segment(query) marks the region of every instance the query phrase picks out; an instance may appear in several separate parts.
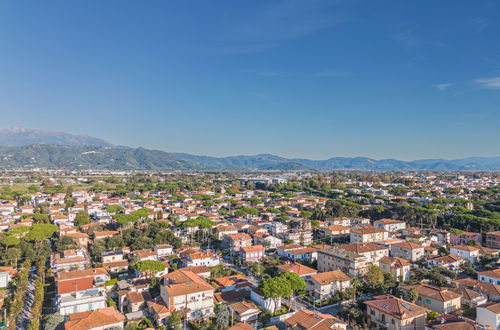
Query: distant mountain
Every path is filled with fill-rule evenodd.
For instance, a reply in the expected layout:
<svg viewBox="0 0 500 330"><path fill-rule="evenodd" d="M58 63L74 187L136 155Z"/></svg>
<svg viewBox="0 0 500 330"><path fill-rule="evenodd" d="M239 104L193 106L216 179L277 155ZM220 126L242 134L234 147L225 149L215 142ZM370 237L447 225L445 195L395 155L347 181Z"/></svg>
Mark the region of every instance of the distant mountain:
<svg viewBox="0 0 500 330"><path fill-rule="evenodd" d="M362 157L346 158L348 157L336 157L325 160L290 159L268 154L261 154L253 156L241 156L219 157L199 156L182 153L174 153L177 157L199 163L211 168L217 169L272 170L297 170L301 169L318 170L348 169L357 170L423 170L446 171L476 170L489 171L500 171L500 157L477 157L452 160L438 159L434 159L411 161L404 161L393 159L388 159L378 160Z"/></svg>
<svg viewBox="0 0 500 330"><path fill-rule="evenodd" d="M86 135L77 135L66 133L31 129L19 126L12 126L2 130L0 130L0 146L18 146L38 144L55 145L80 146L86 145L93 146L113 146L112 144L104 140Z"/></svg>
<svg viewBox="0 0 500 330"><path fill-rule="evenodd" d="M0 158L0 169L35 168L60 169L143 170L161 171L182 170L328 170L341 169L364 170L410 170L455 171L471 170L488 171L500 171L500 157L474 157L454 160L436 159L427 159L412 161L404 161L393 159L386 159L378 160L362 157L336 157L324 160L292 159L269 154L247 155L224 157L215 157L194 155L185 153L170 153L162 151L119 146L115 146L101 139L89 136L29 129L18 126L14 126L0 131Z"/></svg>
<svg viewBox="0 0 500 330"><path fill-rule="evenodd" d="M100 146L71 146L49 145L27 145L29 146L7 147L0 147L0 169L17 169L21 168L28 169L36 168L53 169L69 169L86 170L90 169L107 170L142 170L161 171L184 170L200 170L207 169L206 166L176 157L171 154L162 151L139 148L135 149L131 148L102 147Z"/></svg>

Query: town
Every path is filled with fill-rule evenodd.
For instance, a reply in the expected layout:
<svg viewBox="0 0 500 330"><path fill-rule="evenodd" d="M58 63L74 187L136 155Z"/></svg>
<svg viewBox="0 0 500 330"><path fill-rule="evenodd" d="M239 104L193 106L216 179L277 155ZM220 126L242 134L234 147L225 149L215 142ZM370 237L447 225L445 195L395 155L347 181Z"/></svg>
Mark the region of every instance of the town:
<svg viewBox="0 0 500 330"><path fill-rule="evenodd" d="M8 329L190 329L436 329L500 329L500 174L493 172L374 172L360 171L310 172L306 171L196 172L147 173L143 172L18 170L1 172L0 181L1 266L0 270L2 325Z"/></svg>

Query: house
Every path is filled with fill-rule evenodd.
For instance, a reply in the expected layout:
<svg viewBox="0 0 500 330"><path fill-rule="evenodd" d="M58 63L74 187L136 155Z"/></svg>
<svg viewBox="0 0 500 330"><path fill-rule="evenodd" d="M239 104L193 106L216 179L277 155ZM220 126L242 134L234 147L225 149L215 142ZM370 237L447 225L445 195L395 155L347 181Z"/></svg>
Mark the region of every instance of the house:
<svg viewBox="0 0 500 330"><path fill-rule="evenodd" d="M56 281L57 290L56 295L56 306L57 312L63 315L90 311L107 307L106 306L106 296L104 287L96 287L94 284L95 282L93 277L86 277L74 279Z"/></svg>
<svg viewBox="0 0 500 330"><path fill-rule="evenodd" d="M417 304L421 306L424 306L435 312L447 314L461 309L461 295L457 293L446 288L441 288L429 285L423 284L417 285L408 285L400 287L403 292L408 293L411 289L415 288L418 293Z"/></svg>
<svg viewBox="0 0 500 330"><path fill-rule="evenodd" d="M236 234L229 234L224 236L223 241L223 245L227 247L229 249L233 251L238 251L243 247L251 246L252 244L252 239L248 234L244 233L238 233Z"/></svg>
<svg viewBox="0 0 500 330"><path fill-rule="evenodd" d="M340 225L328 225L330 226L323 227L319 229L319 236L322 238L331 237L348 236L350 232L350 227L348 227Z"/></svg>
<svg viewBox="0 0 500 330"><path fill-rule="evenodd" d="M253 262L253 263L261 261L265 254L265 248L261 245L256 245L254 246L242 247L240 251L240 256L244 263L245 262Z"/></svg>
<svg viewBox="0 0 500 330"><path fill-rule="evenodd" d="M337 330L342 329L347 329L347 324L339 319L329 314L324 314L314 311L306 310L302 310L296 312L290 317L285 320L286 327L290 329L311 330L320 330L333 329Z"/></svg>
<svg viewBox="0 0 500 330"><path fill-rule="evenodd" d="M479 244L479 246L482 242L482 235L479 233L461 231L458 233L454 233L452 229L452 231L450 235L450 243L453 245L466 245L471 241Z"/></svg>
<svg viewBox="0 0 500 330"><path fill-rule="evenodd" d="M163 257L171 255L173 251L173 246L168 244L159 244L154 246L153 251L156 252L159 257Z"/></svg>
<svg viewBox="0 0 500 330"><path fill-rule="evenodd" d="M376 296L375 299L363 302L367 306L366 315L366 322L371 329L383 328L388 330L411 329L424 329L424 325L426 321L426 315L429 310L404 300L388 295L386 296Z"/></svg>
<svg viewBox="0 0 500 330"><path fill-rule="evenodd" d="M316 300L321 301L332 298L337 291L343 291L348 288L350 288L350 277L348 276L340 270L335 270L327 272L314 274L309 276L306 280L306 293L312 297Z"/></svg>
<svg viewBox="0 0 500 330"><path fill-rule="evenodd" d="M214 301L214 288L210 285L202 278L192 272L184 271L181 269L164 276L166 283L160 287L160 295L169 310L186 311L186 318L190 320L202 318L208 318L213 315Z"/></svg>
<svg viewBox="0 0 500 330"><path fill-rule="evenodd" d="M392 219L382 219L374 222L374 226L385 230L389 232L397 232L402 230L406 228L406 224L404 221Z"/></svg>
<svg viewBox="0 0 500 330"><path fill-rule="evenodd" d="M124 256L122 251L106 251L101 254L101 260L103 263L107 263L119 261L123 261L123 258Z"/></svg>
<svg viewBox="0 0 500 330"><path fill-rule="evenodd" d="M87 247L87 246L89 242L89 235L85 233L76 232L72 233L67 233L65 236L71 237L80 247Z"/></svg>
<svg viewBox="0 0 500 330"><path fill-rule="evenodd" d="M427 262L427 266L431 267L436 266L446 268L451 270L455 270L459 269L460 265L464 263L466 260L454 254L448 254L450 255L440 256L428 256Z"/></svg>
<svg viewBox="0 0 500 330"><path fill-rule="evenodd" d="M236 301L238 302L229 303L228 305L229 309L234 317L238 322L252 322L257 320L259 315L261 311L253 302L249 301Z"/></svg>
<svg viewBox="0 0 500 330"><path fill-rule="evenodd" d="M12 279L13 277L17 276L18 272L15 268L9 267L0 267L0 288L6 288Z"/></svg>
<svg viewBox="0 0 500 330"><path fill-rule="evenodd" d="M256 328L247 323L243 323L239 322L241 323L236 323L235 325L228 328L227 330L255 330ZM270 327L269 329L271 329Z"/></svg>
<svg viewBox="0 0 500 330"><path fill-rule="evenodd" d="M281 239L271 235L266 234L264 235L254 235L253 237L253 241L254 245L262 245L268 248L272 249L282 245L283 241Z"/></svg>
<svg viewBox="0 0 500 330"><path fill-rule="evenodd" d="M384 241L388 239L388 232L384 229L375 227L370 225L366 225L359 228L351 229L350 234L350 243L366 243L371 242Z"/></svg>
<svg viewBox="0 0 500 330"><path fill-rule="evenodd" d="M123 313L132 313L140 311L143 307L149 301L153 299L146 287L144 290L132 290L125 292L123 296L120 296L120 308Z"/></svg>
<svg viewBox="0 0 500 330"><path fill-rule="evenodd" d="M497 269L493 270L481 272L480 272L476 275L478 275L478 280L485 282L491 283L496 285L500 285L500 269Z"/></svg>
<svg viewBox="0 0 500 330"><path fill-rule="evenodd" d="M415 262L424 257L424 246L415 243L405 242L397 243L391 245L391 256L396 257L407 259L411 262Z"/></svg>
<svg viewBox="0 0 500 330"><path fill-rule="evenodd" d="M212 284L218 288L219 290L223 292L236 290L237 291L242 289L246 290L253 285L248 281L244 275L232 275L227 277L217 278L212 280Z"/></svg>
<svg viewBox="0 0 500 330"><path fill-rule="evenodd" d="M157 252L156 252L151 249L144 249L142 250L136 250L132 252L132 257L136 259L138 260L136 261L156 260L158 260L158 256Z"/></svg>
<svg viewBox="0 0 500 330"><path fill-rule="evenodd" d="M461 245L455 245L450 248L450 254L454 254L458 256L459 257L469 260L470 262L474 264L478 261L480 254L480 248L475 246Z"/></svg>
<svg viewBox="0 0 500 330"><path fill-rule="evenodd" d="M291 244L287 245L276 247L276 252L280 257L285 258L296 261L308 261L312 262L312 261L317 259L317 249L312 247L305 247L301 245L297 244Z"/></svg>
<svg viewBox="0 0 500 330"><path fill-rule="evenodd" d="M57 274L56 279L58 281L75 280L73 279L89 278L87 277L93 278L95 284L102 284L110 279L108 272L105 268L101 267L102 268L93 268L82 270L64 272Z"/></svg>
<svg viewBox="0 0 500 330"><path fill-rule="evenodd" d="M451 288L450 290L456 293L461 295L461 304L463 305L467 305L471 307L475 307L486 303L488 300L487 296L479 292L477 292L469 288L463 288L457 287L455 288Z"/></svg>
<svg viewBox="0 0 500 330"><path fill-rule="evenodd" d="M468 288L480 293L488 298L488 300L495 301L500 301L500 286L492 283L484 282L471 278L464 278L462 279L455 280L451 282L456 286L460 288Z"/></svg>
<svg viewBox="0 0 500 330"><path fill-rule="evenodd" d="M383 272L392 274L394 279L401 281L405 281L410 279L410 272L411 264L406 259L397 257L384 257L379 260L379 266Z"/></svg>
<svg viewBox="0 0 500 330"><path fill-rule="evenodd" d="M435 243L440 246L451 243L450 242L450 234L448 231L440 229L432 229L429 234L430 237L432 242Z"/></svg>
<svg viewBox="0 0 500 330"><path fill-rule="evenodd" d="M149 315L153 317L154 321L158 327L161 325L166 325L167 323L168 317L172 316L171 315L171 312L161 297L162 296L159 296L152 300L146 302Z"/></svg>
<svg viewBox="0 0 500 330"><path fill-rule="evenodd" d="M84 269L91 263L88 257L82 248L77 250L73 249L69 249L62 252L56 252L52 254L51 261L51 267L53 271L57 272L73 270Z"/></svg>
<svg viewBox="0 0 500 330"><path fill-rule="evenodd" d="M319 273L315 269L308 267L299 263L293 263L289 264L285 264L276 266L278 272L291 272L295 273L301 277L305 279L314 274L315 274Z"/></svg>
<svg viewBox="0 0 500 330"><path fill-rule="evenodd" d="M485 243L486 247L497 249L500 249L500 231L496 231L494 232L490 232L486 233L485 238L486 236Z"/></svg>
<svg viewBox="0 0 500 330"><path fill-rule="evenodd" d="M120 235L118 231L94 231L93 233L93 237L94 241L95 241L107 238L112 237L116 235Z"/></svg>
<svg viewBox="0 0 500 330"><path fill-rule="evenodd" d="M489 303L484 305L478 306L476 308L476 321L480 324L489 326L496 330L500 329L500 303Z"/></svg>
<svg viewBox="0 0 500 330"><path fill-rule="evenodd" d="M181 262L181 267L185 267L208 266L209 267L220 265L220 261L219 257L212 252L208 251L201 251L190 249L181 253L180 252Z"/></svg>
<svg viewBox="0 0 500 330"><path fill-rule="evenodd" d="M124 325L125 316L117 311L114 307L105 307L97 310L77 313L69 315L69 320L64 323L64 330L91 330L116 329L122 329Z"/></svg>

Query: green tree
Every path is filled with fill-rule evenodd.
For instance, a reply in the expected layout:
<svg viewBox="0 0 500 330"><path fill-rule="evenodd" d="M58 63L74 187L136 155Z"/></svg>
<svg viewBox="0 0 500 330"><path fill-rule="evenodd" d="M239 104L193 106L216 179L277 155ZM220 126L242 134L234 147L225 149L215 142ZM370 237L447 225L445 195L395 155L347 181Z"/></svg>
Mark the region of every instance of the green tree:
<svg viewBox="0 0 500 330"><path fill-rule="evenodd" d="M176 330L180 330L182 329L181 324L181 318L178 311L174 311L169 318L167 323L170 329L171 328Z"/></svg>
<svg viewBox="0 0 500 330"><path fill-rule="evenodd" d="M383 285L384 283L384 274L382 270L378 266L371 264L368 268L368 270L364 277L364 279L370 286L375 287L379 287Z"/></svg>
<svg viewBox="0 0 500 330"><path fill-rule="evenodd" d="M411 288L408 292L408 300L409 298L410 302L415 303L417 300L419 295L417 289L415 288Z"/></svg>
<svg viewBox="0 0 500 330"><path fill-rule="evenodd" d="M293 291L287 279L283 277L279 276L265 279L261 282L260 288L265 297L272 299L275 303L275 310L271 311L274 313L276 312L276 307L280 305L281 298L288 297L292 295Z"/></svg>
<svg viewBox="0 0 500 330"><path fill-rule="evenodd" d="M217 329L223 329L221 330L227 329L230 325L230 311L227 305L225 304L220 304L216 305L216 313L215 313Z"/></svg>
<svg viewBox="0 0 500 330"><path fill-rule="evenodd" d="M82 211L78 212L75 218L75 223L77 226L81 226L87 224L88 224L92 221L91 220L87 212L85 211Z"/></svg>
<svg viewBox="0 0 500 330"><path fill-rule="evenodd" d="M136 264L136 269L140 272L149 273L149 274L158 272L163 271L166 267L166 266L163 262L155 260L144 260L146 261L141 261Z"/></svg>

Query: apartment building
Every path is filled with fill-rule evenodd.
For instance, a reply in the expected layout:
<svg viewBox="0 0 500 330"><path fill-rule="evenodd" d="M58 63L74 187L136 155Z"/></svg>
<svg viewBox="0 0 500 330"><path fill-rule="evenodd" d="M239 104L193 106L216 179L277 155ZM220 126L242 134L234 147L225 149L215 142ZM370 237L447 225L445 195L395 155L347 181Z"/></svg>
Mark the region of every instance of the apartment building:
<svg viewBox="0 0 500 330"><path fill-rule="evenodd" d="M419 244L408 242L403 242L399 243L391 244L391 256L396 257L403 258L412 262L415 262L424 257L425 247Z"/></svg>
<svg viewBox="0 0 500 330"><path fill-rule="evenodd" d="M350 234L350 243L367 243L371 242L384 241L388 239L388 232L384 229L375 227L370 225L365 225L367 226L362 226L358 228L351 229Z"/></svg>
<svg viewBox="0 0 500 330"><path fill-rule="evenodd" d="M168 309L186 312L186 318L189 320L204 318L208 318L213 315L214 301L214 288L210 285L201 277L189 271L178 270L164 276L165 284L160 287L160 295Z"/></svg>

